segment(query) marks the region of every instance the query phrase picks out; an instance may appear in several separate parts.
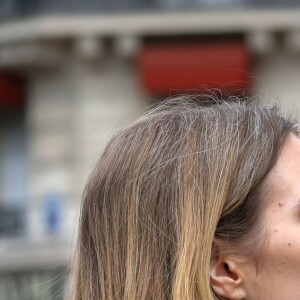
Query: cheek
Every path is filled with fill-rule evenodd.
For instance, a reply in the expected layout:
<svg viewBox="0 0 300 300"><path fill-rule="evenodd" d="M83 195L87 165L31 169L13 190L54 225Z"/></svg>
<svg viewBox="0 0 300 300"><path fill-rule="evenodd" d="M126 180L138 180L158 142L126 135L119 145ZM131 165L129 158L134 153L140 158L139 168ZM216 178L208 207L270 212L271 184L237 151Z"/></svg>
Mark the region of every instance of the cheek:
<svg viewBox="0 0 300 300"><path fill-rule="evenodd" d="M300 252L300 233L298 228L294 228L288 225L286 226L274 227L270 235L270 240L267 251L274 258L281 258L285 257L287 261L300 261L299 250Z"/></svg>
<svg viewBox="0 0 300 300"><path fill-rule="evenodd" d="M263 273L272 283L273 288L277 289L279 284L286 292L289 287L299 294L300 292L300 286L297 284L300 280L300 236L299 231L294 228L289 228L282 226L280 228L276 227L272 229L269 243L263 255L263 260L262 269Z"/></svg>
<svg viewBox="0 0 300 300"><path fill-rule="evenodd" d="M267 266L269 271L279 270L287 275L295 273L300 277L300 227L300 223L298 219L296 220L290 212L288 206L279 202L274 202L272 209L270 208L265 216L265 224L264 224L268 238L267 248L262 253L263 258L262 259L263 265Z"/></svg>

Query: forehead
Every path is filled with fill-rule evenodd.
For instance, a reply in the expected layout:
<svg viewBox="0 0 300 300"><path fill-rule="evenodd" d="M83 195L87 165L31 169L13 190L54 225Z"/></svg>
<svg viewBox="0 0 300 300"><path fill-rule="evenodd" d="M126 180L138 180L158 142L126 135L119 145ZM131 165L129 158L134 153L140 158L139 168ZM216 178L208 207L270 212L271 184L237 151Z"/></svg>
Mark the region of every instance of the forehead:
<svg viewBox="0 0 300 300"><path fill-rule="evenodd" d="M270 188L270 192L273 200L279 200L285 202L292 198L300 199L300 140L297 136L293 134L289 134L283 145L282 150L279 156L277 161L274 166L269 173L266 178L266 186Z"/></svg>

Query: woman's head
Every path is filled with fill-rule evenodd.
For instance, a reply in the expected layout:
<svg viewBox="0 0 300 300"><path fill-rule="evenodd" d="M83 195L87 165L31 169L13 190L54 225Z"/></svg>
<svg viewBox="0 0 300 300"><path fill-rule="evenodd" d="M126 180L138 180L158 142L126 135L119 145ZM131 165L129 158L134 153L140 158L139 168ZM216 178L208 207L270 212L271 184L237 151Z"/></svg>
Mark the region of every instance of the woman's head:
<svg viewBox="0 0 300 300"><path fill-rule="evenodd" d="M296 128L294 123L280 116L275 106L264 106L239 101L227 102L216 99L209 102L197 97L184 96L162 101L130 125L116 132L107 145L89 178L84 191L77 249L73 272L73 299L79 299L176 300L240 299L252 297L247 291L264 268L263 255L271 242L269 228L264 216L269 207L274 190L270 171L276 168L281 151Z"/></svg>

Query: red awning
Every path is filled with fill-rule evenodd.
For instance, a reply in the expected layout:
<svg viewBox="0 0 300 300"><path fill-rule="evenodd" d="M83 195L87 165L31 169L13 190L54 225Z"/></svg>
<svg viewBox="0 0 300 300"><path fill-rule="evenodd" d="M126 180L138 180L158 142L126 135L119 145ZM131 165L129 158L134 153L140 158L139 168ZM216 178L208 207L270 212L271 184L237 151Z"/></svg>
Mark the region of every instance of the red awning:
<svg viewBox="0 0 300 300"><path fill-rule="evenodd" d="M251 87L251 59L249 51L241 40L225 41L183 43L162 43L145 45L138 56L138 64L141 82L143 87L148 93L156 95L163 95L181 92L190 92L194 89L198 91L209 88L218 88L224 91L232 93L237 91L246 90Z"/></svg>
<svg viewBox="0 0 300 300"><path fill-rule="evenodd" d="M0 108L3 107L8 107L12 108L12 107L16 108L21 106L24 102L25 96L25 85L24 81L20 76L7 72L2 71L4 72L0 72Z"/></svg>

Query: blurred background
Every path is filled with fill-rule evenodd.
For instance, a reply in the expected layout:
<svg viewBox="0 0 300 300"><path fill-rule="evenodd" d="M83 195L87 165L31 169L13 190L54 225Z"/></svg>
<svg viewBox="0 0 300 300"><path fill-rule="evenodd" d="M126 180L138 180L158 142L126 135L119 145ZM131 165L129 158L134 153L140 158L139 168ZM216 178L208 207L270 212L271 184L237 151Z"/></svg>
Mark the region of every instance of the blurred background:
<svg viewBox="0 0 300 300"><path fill-rule="evenodd" d="M276 101L285 109L295 113L300 105L300 0L84 0L0 0L0 300L63 299L67 280L69 263L75 239L81 194L88 175L108 139L117 127L139 115L151 104L158 103L162 98L183 93L200 93L208 88L217 88L226 95L246 94L253 95L260 94L263 101L267 103Z"/></svg>

